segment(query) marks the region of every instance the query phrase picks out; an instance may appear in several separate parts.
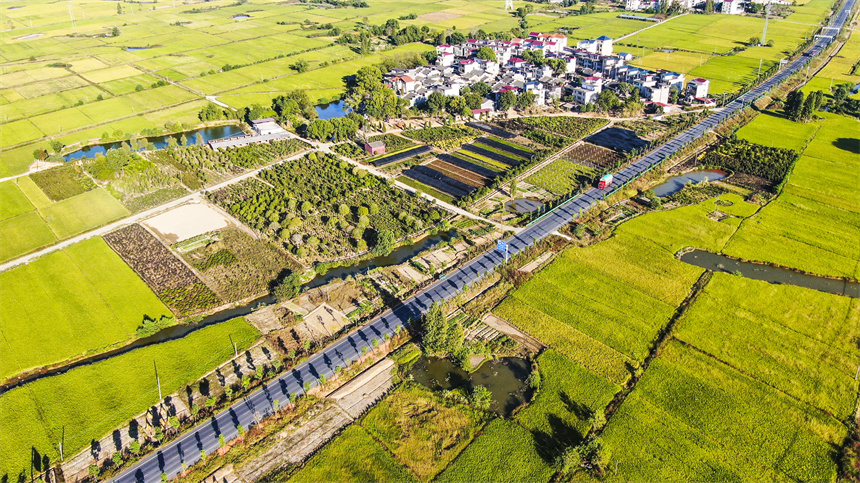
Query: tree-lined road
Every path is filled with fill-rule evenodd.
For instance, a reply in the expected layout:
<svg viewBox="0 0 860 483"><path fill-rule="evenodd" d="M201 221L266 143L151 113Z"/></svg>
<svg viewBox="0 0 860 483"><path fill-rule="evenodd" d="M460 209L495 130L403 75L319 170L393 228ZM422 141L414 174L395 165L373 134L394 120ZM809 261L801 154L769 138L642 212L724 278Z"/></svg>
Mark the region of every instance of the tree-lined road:
<svg viewBox="0 0 860 483"><path fill-rule="evenodd" d="M316 387L320 376L331 378L337 365L344 367L359 358L363 350L371 350L378 343L427 311L433 303L444 301L454 296L467 285L471 285L504 263L504 255L494 250L481 255L449 274L447 278L434 284L363 326L340 339L306 361L237 402L227 410L199 425L123 472L112 481L119 483L135 482L160 483L163 472L171 479L181 471L183 463L189 466L199 461L201 449L208 454L218 449L220 434L228 441L238 436L237 426L251 427L273 412L273 400L279 400L281 407L285 405L291 394L302 395L306 383ZM812 57L800 56L781 71L760 85L736 99L723 110L710 116L635 162L614 174L613 191L660 164L667 158L732 116L782 82L807 64ZM592 189L563 204L537 220L524 230L507 240L510 254L515 255L569 223L612 193L604 190ZM829 32L838 32L846 21L855 0L847 0L838 14L831 22ZM831 41L820 37L810 49L823 50Z"/></svg>

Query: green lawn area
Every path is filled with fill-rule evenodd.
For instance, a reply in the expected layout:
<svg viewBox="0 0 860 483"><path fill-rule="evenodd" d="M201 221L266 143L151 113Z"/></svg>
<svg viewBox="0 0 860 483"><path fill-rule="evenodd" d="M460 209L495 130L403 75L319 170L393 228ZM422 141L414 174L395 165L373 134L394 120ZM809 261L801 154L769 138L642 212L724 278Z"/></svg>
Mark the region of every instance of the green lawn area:
<svg viewBox="0 0 860 483"><path fill-rule="evenodd" d="M4 379L22 371L59 362L69 358L103 350L132 338L145 315L155 318L171 314L146 285L106 244L101 238L94 238L47 255L31 263L0 273L0 329L4 337L0 340L0 350L4 355L0 360L0 376Z"/></svg>
<svg viewBox="0 0 860 483"><path fill-rule="evenodd" d="M602 438L612 452L612 459L619 462L617 476L611 470L603 481L835 481L837 469L835 447L841 443L847 432L839 421L729 367L717 360L677 342L670 342L661 352L603 432Z"/></svg>
<svg viewBox="0 0 860 483"><path fill-rule="evenodd" d="M75 196L40 209L39 212L51 229L60 240L103 225L120 218L129 215L129 211L105 189L100 188Z"/></svg>
<svg viewBox="0 0 860 483"><path fill-rule="evenodd" d="M157 363L163 394L169 394L196 380L233 355L233 349L229 344L212 341L226 341L229 335L237 344L240 351L250 346L260 334L249 324L240 318L199 329L183 338L139 349L96 363L80 367L59 375L38 380L0 395L0 431L4 442L0 447L0 475L9 475L10 482L21 472L29 473L31 448L55 461L59 458L56 445L65 429L65 456L73 455L88 446L93 439L98 439L158 402L158 391L154 381L153 360Z"/></svg>
<svg viewBox="0 0 860 483"><path fill-rule="evenodd" d="M749 123L737 131L738 138L762 145L801 151L819 128L815 123L798 123L783 117L782 112L764 111Z"/></svg>
<svg viewBox="0 0 860 483"><path fill-rule="evenodd" d="M847 420L853 411L858 382L853 379L860 352L855 342L860 335L858 322L860 304L850 298L787 285L775 285L725 274L717 273L680 321L675 333L677 338L709 353L761 381L813 406Z"/></svg>
<svg viewBox="0 0 860 483"><path fill-rule="evenodd" d="M415 477L407 470L396 462L390 453L376 441L367 431L357 424L353 424L331 441L317 454L307 462L305 466L288 480L295 483L344 482L350 481L407 482L416 482Z"/></svg>
<svg viewBox="0 0 860 483"><path fill-rule="evenodd" d="M856 242L857 226L860 226L860 193L856 188L856 174L860 166L857 132L860 127L856 119L824 113L817 113L826 118L816 123L808 123L808 129L817 130L808 147L797 162L781 195L743 223L726 246L725 253L746 259L766 261L823 275L860 277L860 247ZM783 132L774 130L780 133L778 139L786 138ZM755 141L765 144L758 135Z"/></svg>
<svg viewBox="0 0 860 483"><path fill-rule="evenodd" d="M530 432L518 424L502 419L496 419L487 425L480 434L434 481L442 483L465 483L502 481L521 482L548 482L554 471L536 450L534 440Z"/></svg>
<svg viewBox="0 0 860 483"><path fill-rule="evenodd" d="M428 481L441 471L468 445L482 425L485 414L474 409L447 401L422 386L415 384L406 384L394 391L378 404L361 420L360 424L392 453L399 462L411 470L420 481Z"/></svg>

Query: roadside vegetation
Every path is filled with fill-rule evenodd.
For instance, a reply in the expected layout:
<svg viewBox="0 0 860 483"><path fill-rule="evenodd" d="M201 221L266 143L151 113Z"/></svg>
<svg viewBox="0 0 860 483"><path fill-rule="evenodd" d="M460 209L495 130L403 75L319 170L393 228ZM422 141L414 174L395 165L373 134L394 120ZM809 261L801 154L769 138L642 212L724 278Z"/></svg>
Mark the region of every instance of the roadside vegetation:
<svg viewBox="0 0 860 483"><path fill-rule="evenodd" d="M233 357L234 349L230 343L230 336L240 350L247 348L260 334L243 319L229 321L199 329L182 338L141 348L97 362L79 367L64 373L30 382L26 387L13 389L0 395L0 428L5 442L0 448L0 473L16 478L22 474L29 474L31 460L35 451L53 463L60 459L56 443L61 440L65 428L65 456L71 456L160 401L153 365L155 360L163 394L169 394L196 380L224 361Z"/></svg>

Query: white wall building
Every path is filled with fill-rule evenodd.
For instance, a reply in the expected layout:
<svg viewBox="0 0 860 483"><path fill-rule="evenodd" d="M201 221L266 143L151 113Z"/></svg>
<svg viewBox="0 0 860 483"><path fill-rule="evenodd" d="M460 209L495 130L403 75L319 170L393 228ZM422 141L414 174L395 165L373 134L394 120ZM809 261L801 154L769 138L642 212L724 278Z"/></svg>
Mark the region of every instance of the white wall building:
<svg viewBox="0 0 860 483"><path fill-rule="evenodd" d="M688 81L686 89L686 94L699 99L703 99L707 98L709 87L709 81L705 79L701 78L695 78Z"/></svg>

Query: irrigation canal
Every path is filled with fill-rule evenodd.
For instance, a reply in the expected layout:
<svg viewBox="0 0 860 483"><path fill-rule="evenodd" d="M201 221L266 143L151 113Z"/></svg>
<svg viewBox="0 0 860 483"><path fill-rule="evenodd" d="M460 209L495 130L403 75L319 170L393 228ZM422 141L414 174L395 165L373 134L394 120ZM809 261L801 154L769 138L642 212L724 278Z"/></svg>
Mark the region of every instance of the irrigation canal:
<svg viewBox="0 0 860 483"><path fill-rule="evenodd" d="M290 394L304 394L304 382L317 386L319 376L332 377L336 365L346 366L346 360L357 360L363 348L373 350L373 340L380 342L386 334L390 335L427 311L433 303L444 301L456 295L464 286L473 284L505 262L505 256L494 249L480 255L448 275L446 279L437 282L328 346L324 350L245 397L235 402L231 407L188 431L156 452L146 457L113 479L117 483L160 483L163 473L170 479L182 471L183 465L191 466L200 460L200 449L210 454L219 448L219 434L229 441L238 436L237 426L252 427L261 419L273 413L273 400L288 401ZM509 254L517 254L574 220L597 203L639 176L658 166L666 159L734 115L808 64L813 57L802 55L766 81L735 99L723 110L710 116L616 173L612 191L592 189L566 202L532 222L529 227L507 240ZM846 0L838 14L824 30L835 37L847 19L855 0ZM819 53L832 41L832 37L819 37L809 49L817 49Z"/></svg>

